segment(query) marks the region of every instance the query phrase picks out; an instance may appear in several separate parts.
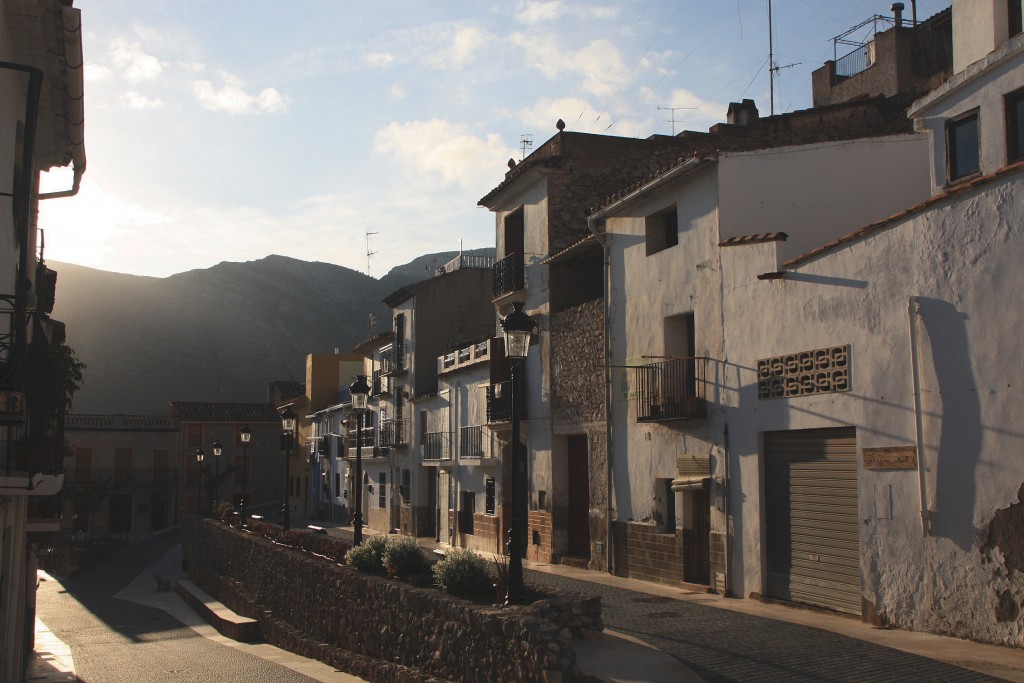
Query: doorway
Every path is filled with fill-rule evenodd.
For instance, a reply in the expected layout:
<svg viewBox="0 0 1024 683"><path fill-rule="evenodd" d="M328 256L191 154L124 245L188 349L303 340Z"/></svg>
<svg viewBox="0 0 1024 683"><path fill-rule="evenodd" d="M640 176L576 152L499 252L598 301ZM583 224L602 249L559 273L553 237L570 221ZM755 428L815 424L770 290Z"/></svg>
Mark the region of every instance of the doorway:
<svg viewBox="0 0 1024 683"><path fill-rule="evenodd" d="M590 526L589 471L588 441L586 435L570 435L567 441L568 475L568 517L567 521L568 543L568 555L575 557L590 558Z"/></svg>

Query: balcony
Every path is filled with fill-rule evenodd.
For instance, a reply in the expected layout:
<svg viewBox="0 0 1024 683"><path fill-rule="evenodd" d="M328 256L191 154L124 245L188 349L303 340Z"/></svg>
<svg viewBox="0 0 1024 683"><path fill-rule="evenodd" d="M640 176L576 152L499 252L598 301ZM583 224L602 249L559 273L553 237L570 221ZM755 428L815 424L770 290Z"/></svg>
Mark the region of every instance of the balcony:
<svg viewBox="0 0 1024 683"><path fill-rule="evenodd" d="M405 433L405 421L401 418L390 419L382 420L380 424L380 446L385 447L394 447L407 445L408 442Z"/></svg>
<svg viewBox="0 0 1024 683"><path fill-rule="evenodd" d="M466 460L471 464L475 461L479 462L495 460L499 458L500 452L493 435L486 432L484 426L468 426L461 428L459 454L461 460Z"/></svg>
<svg viewBox="0 0 1024 683"><path fill-rule="evenodd" d="M496 258L488 256L460 254L442 266L436 268L435 275L441 275L452 272L461 268L474 268L483 269L492 268Z"/></svg>
<svg viewBox="0 0 1024 683"><path fill-rule="evenodd" d="M513 394L511 381L506 381L489 385L487 389L487 423L491 424L512 421L512 398ZM519 414L520 418L525 418L525 411L521 409ZM522 402L519 407L522 408Z"/></svg>
<svg viewBox="0 0 1024 683"><path fill-rule="evenodd" d="M634 384L637 406L637 422L658 422L706 418L707 410L705 393L708 358L688 357L656 362L633 368L635 373Z"/></svg>
<svg viewBox="0 0 1024 683"><path fill-rule="evenodd" d="M395 343L381 350L381 366L380 373L384 376L398 374L406 370L404 352L404 344L400 343Z"/></svg>
<svg viewBox="0 0 1024 683"><path fill-rule="evenodd" d="M347 445L350 452L350 457L354 457L357 445L365 451L374 447L374 434L372 428L368 429L364 428L362 432L357 434L354 429L347 438Z"/></svg>
<svg viewBox="0 0 1024 683"><path fill-rule="evenodd" d="M176 486L180 481L178 468L150 469L134 468L136 469L98 468L71 468L66 471L65 485L69 487L102 486L110 486L114 488L129 487L165 487Z"/></svg>
<svg viewBox="0 0 1024 683"><path fill-rule="evenodd" d="M422 460L426 462L446 461L450 461L452 457L450 442L450 434L445 432L434 432L422 434L421 452Z"/></svg>
<svg viewBox="0 0 1024 683"><path fill-rule="evenodd" d="M495 263L493 267L493 298L497 299L509 293L525 289L524 266L523 254L514 253L508 255Z"/></svg>

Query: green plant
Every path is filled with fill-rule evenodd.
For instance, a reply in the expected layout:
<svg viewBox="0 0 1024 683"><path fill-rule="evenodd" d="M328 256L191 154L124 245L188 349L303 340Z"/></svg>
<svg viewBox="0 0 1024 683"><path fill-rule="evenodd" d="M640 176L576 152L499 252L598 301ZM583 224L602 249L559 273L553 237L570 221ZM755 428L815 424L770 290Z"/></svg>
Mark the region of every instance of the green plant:
<svg viewBox="0 0 1024 683"><path fill-rule="evenodd" d="M457 548L448 551L444 558L435 564L433 569L436 584L443 590L455 596L474 599L493 595L492 579L489 573L486 561L472 550Z"/></svg>
<svg viewBox="0 0 1024 683"><path fill-rule="evenodd" d="M363 572L380 574L384 572L382 556L386 546L386 538L381 536L370 536L363 540L361 545L353 547L345 556L346 563Z"/></svg>
<svg viewBox="0 0 1024 683"><path fill-rule="evenodd" d="M506 554L499 556L492 556L492 560L495 568L496 575L496 579L495 583L502 588L507 588L508 584L509 568L509 558Z"/></svg>
<svg viewBox="0 0 1024 683"><path fill-rule="evenodd" d="M234 511L233 505L227 501L220 501L213 506L213 516L222 521L228 520Z"/></svg>
<svg viewBox="0 0 1024 683"><path fill-rule="evenodd" d="M429 574L430 565L415 539L407 536L397 536L387 540L381 558L383 566L388 575L406 580L418 575Z"/></svg>

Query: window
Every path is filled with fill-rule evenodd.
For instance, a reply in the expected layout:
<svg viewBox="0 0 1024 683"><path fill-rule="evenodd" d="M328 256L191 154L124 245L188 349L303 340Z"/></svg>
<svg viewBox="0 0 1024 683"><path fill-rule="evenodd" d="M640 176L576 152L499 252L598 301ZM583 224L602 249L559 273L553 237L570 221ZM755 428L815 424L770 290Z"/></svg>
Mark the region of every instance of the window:
<svg viewBox="0 0 1024 683"><path fill-rule="evenodd" d="M978 111L974 110L955 119L950 120L947 125L947 146L948 180L954 181L980 171L980 140Z"/></svg>
<svg viewBox="0 0 1024 683"><path fill-rule="evenodd" d="M648 256L678 244L678 219L677 210L675 206L669 209L649 216L645 219L646 252Z"/></svg>
<svg viewBox="0 0 1024 683"><path fill-rule="evenodd" d="M1021 0L1008 0L1008 37L1012 38L1020 33L1024 32L1024 25L1022 25L1022 4Z"/></svg>
<svg viewBox="0 0 1024 683"><path fill-rule="evenodd" d="M202 425L194 424L189 424L187 427L187 445L190 447L200 447L203 445L202 432Z"/></svg>
<svg viewBox="0 0 1024 683"><path fill-rule="evenodd" d="M410 505L411 474L411 471L407 469L403 469L401 472L402 482L400 490L400 493L403 505Z"/></svg>
<svg viewBox="0 0 1024 683"><path fill-rule="evenodd" d="M1024 159L1024 89L1020 89L1009 94L1005 98L1005 112L1007 139L1007 163Z"/></svg>
<svg viewBox="0 0 1024 683"><path fill-rule="evenodd" d="M495 503L495 481L494 477L487 477L485 483L485 513L489 515L494 515L496 506Z"/></svg>
<svg viewBox="0 0 1024 683"><path fill-rule="evenodd" d="M386 472L381 472L378 476L378 503L377 507L380 509L386 509Z"/></svg>

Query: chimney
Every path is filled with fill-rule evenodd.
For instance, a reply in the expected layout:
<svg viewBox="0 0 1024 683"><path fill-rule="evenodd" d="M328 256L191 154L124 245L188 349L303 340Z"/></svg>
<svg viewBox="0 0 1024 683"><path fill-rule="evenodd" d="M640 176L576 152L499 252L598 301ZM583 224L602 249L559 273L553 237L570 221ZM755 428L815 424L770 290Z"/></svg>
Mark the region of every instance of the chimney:
<svg viewBox="0 0 1024 683"><path fill-rule="evenodd" d="M740 103L730 103L727 113L727 123L733 125L749 126L759 120L759 114L756 105L752 99L745 99Z"/></svg>
<svg viewBox="0 0 1024 683"><path fill-rule="evenodd" d="M895 28L903 28L903 20L902 16L905 5L901 2L896 2L891 5L891 9L893 13L895 22Z"/></svg>

